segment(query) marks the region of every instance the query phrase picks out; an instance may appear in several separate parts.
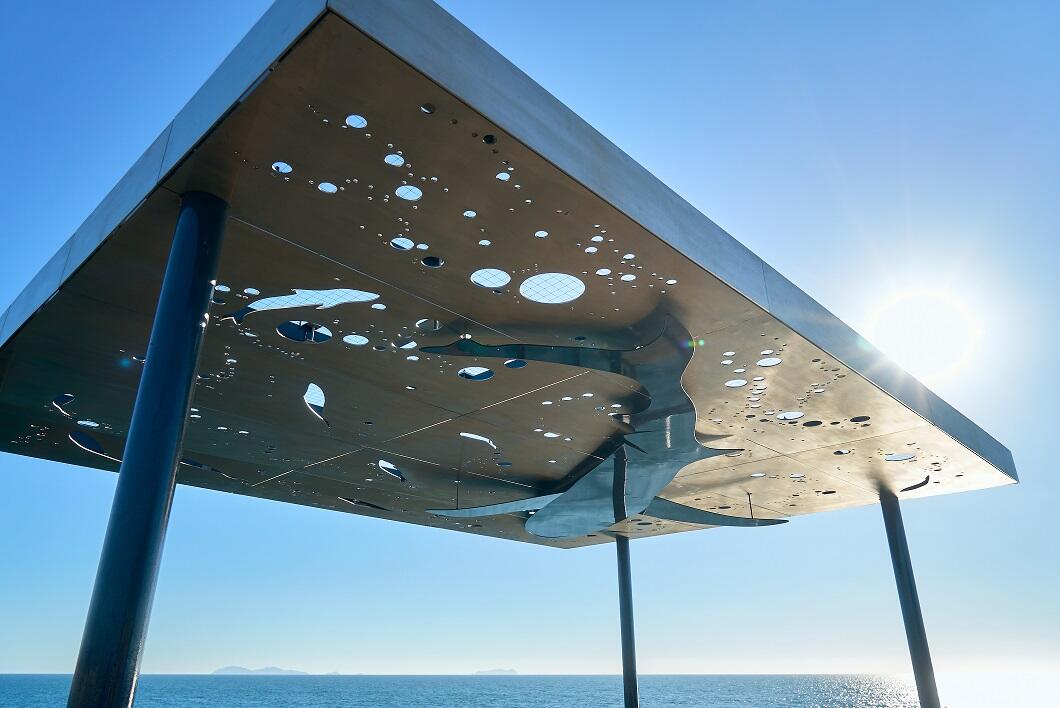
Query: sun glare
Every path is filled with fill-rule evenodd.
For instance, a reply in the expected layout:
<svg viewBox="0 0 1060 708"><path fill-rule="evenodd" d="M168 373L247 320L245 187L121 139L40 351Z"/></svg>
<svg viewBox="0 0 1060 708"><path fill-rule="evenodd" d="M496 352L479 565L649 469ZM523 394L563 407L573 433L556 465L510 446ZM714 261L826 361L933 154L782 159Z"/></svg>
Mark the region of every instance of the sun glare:
<svg viewBox="0 0 1060 708"><path fill-rule="evenodd" d="M947 379L959 373L972 363L978 344L979 328L973 314L963 301L950 290L904 290L880 305L870 317L867 334L870 341L896 362L927 385Z"/></svg>

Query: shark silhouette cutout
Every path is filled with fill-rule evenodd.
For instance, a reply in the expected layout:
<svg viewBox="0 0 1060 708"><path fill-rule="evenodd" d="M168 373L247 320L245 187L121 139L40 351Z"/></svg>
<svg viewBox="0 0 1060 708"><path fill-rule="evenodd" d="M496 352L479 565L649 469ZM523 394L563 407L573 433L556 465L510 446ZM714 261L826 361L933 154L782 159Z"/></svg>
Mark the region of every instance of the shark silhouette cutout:
<svg viewBox="0 0 1060 708"><path fill-rule="evenodd" d="M726 436L697 436L695 408L679 382L693 354L691 335L675 318L667 315L662 333L648 344L629 350L521 344L488 346L466 338L445 346L422 347L422 352L454 356L513 359L556 363L623 375L640 384L649 404L622 419L613 416L617 432L569 475L576 480L555 492L532 498L473 508L428 510L435 515L456 518L471 518L514 513L530 513L524 524L528 532L543 538L572 538L603 530L629 517L640 515L698 525L752 527L786 523L784 519L760 519L729 516L685 506L658 496L683 467L698 460L737 452L741 449L710 448L705 443L723 440ZM613 469L600 463L613 455L616 463Z"/></svg>
<svg viewBox="0 0 1060 708"><path fill-rule="evenodd" d="M251 302L240 310L226 314L222 319L241 324L248 315L259 312L304 307L313 307L317 309L327 309L349 303L373 302L379 298L378 293L346 288L317 290L295 288L292 294L261 298Z"/></svg>

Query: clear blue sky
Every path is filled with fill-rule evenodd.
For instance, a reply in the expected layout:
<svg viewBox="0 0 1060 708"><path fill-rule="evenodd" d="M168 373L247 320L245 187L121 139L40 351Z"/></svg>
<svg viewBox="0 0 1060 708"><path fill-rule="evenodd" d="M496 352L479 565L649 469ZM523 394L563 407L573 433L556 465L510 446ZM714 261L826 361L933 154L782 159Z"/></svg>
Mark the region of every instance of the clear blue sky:
<svg viewBox="0 0 1060 708"><path fill-rule="evenodd" d="M1013 450L1023 485L909 503L904 511L938 670L1045 668L1060 665L1060 573L1057 557L1060 480L1053 437L1060 265L1060 10L1055 3L848 3L546 2L445 1L450 11L701 210L914 372ZM180 487L176 496L143 667L146 672L203 672L228 664L364 673L457 673L500 666L531 672L617 672L620 666L613 547L557 551ZM2 243L0 303L10 302L266 9L267 1L82 4L65 1L6 3L0 25L0 124ZM639 661L643 672L909 671L904 637L878 508L800 517L782 528L758 531L714 530L633 543ZM111 474L0 454L0 673L72 671L115 482ZM922 287L942 290L972 313L973 326L927 320L923 306L880 305ZM944 365L950 356L967 360L958 371ZM976 329L974 347L960 339Z"/></svg>

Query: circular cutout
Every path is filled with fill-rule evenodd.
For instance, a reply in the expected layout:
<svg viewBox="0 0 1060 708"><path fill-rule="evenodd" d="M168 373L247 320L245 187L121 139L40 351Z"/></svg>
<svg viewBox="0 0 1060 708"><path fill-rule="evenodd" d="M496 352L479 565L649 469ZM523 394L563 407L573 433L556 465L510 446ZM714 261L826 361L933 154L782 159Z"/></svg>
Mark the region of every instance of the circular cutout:
<svg viewBox="0 0 1060 708"><path fill-rule="evenodd" d="M601 276L607 276L611 275L611 270L607 268L601 268L596 271L596 275Z"/></svg>
<svg viewBox="0 0 1060 708"><path fill-rule="evenodd" d="M779 420L788 421L796 420L803 417L805 415L804 412L798 411L787 411L779 414L775 417Z"/></svg>
<svg viewBox="0 0 1060 708"><path fill-rule="evenodd" d="M404 200L409 201L419 201L422 197L422 190L412 185L401 185L395 189L395 195Z"/></svg>
<svg viewBox="0 0 1060 708"><path fill-rule="evenodd" d="M271 164L271 168L275 173L287 175L293 172L293 167L288 163L282 161L278 161Z"/></svg>
<svg viewBox="0 0 1060 708"><path fill-rule="evenodd" d="M725 384L726 387L735 388L741 387L747 384L747 381L743 379L731 379L733 380L726 381Z"/></svg>
<svg viewBox="0 0 1060 708"><path fill-rule="evenodd" d="M483 239L478 242L478 245L484 247L488 247L491 245L491 241L490 241L486 239Z"/></svg>
<svg viewBox="0 0 1060 708"><path fill-rule="evenodd" d="M472 219L476 217L477 216L477 212L469 209L469 210L464 210L463 215L465 218Z"/></svg>
<svg viewBox="0 0 1060 708"><path fill-rule="evenodd" d="M356 114L346 116L345 123L348 127L360 129L367 126L368 122L363 116Z"/></svg>
<svg viewBox="0 0 1060 708"><path fill-rule="evenodd" d="M505 361L504 365L506 368L515 369L523 368L527 365L527 361L520 359L513 359Z"/></svg>
<svg viewBox="0 0 1060 708"><path fill-rule="evenodd" d="M435 111L435 106L430 103L425 103L420 106L421 112L425 114L433 114Z"/></svg>
<svg viewBox="0 0 1060 708"><path fill-rule="evenodd" d="M470 277L471 282L480 287L490 289L501 288L508 284L511 280L510 275L505 271L493 268L486 268L474 271Z"/></svg>
<svg viewBox="0 0 1060 708"><path fill-rule="evenodd" d="M636 280L636 276L632 274L625 274L620 277L620 280L627 282L630 282Z"/></svg>
<svg viewBox="0 0 1060 708"><path fill-rule="evenodd" d="M332 339L332 332L325 326L306 321L288 321L280 324L276 329L277 333L284 337L293 341L300 342L322 343Z"/></svg>
<svg viewBox="0 0 1060 708"><path fill-rule="evenodd" d="M439 268L444 264L444 260L436 256L427 256L421 259L421 263L425 266L431 268Z"/></svg>
<svg viewBox="0 0 1060 708"><path fill-rule="evenodd" d="M477 366L464 367L458 371L458 375L462 378L474 381L485 381L490 379L494 376L494 372L489 368Z"/></svg>
<svg viewBox="0 0 1060 708"><path fill-rule="evenodd" d="M906 452L902 453L892 453L886 454L884 459L887 461L898 462L910 461L916 457L916 453Z"/></svg>
<svg viewBox="0 0 1060 708"><path fill-rule="evenodd" d="M394 153L388 155L384 158L384 162L389 165L397 167L401 167L405 165L405 159L401 155Z"/></svg>
<svg viewBox="0 0 1060 708"><path fill-rule="evenodd" d="M391 246L397 250L405 251L410 250L415 246L414 241L404 237L395 237L389 242Z"/></svg>
<svg viewBox="0 0 1060 708"><path fill-rule="evenodd" d="M435 319L424 318L416 321L415 326L422 331L438 331L442 326L441 322Z"/></svg>
<svg viewBox="0 0 1060 708"><path fill-rule="evenodd" d="M560 304L570 302L581 296L585 290L585 285L581 280L574 276L562 273L542 273L531 277L524 280L519 289L520 294L528 300L545 304Z"/></svg>
<svg viewBox="0 0 1060 708"><path fill-rule="evenodd" d="M758 366L763 367L770 367L778 365L782 363L782 359L778 357L768 357L760 360L756 362Z"/></svg>
<svg viewBox="0 0 1060 708"><path fill-rule="evenodd" d="M534 233L534 237L540 238L544 238L548 237L549 233L548 231L543 230L539 230Z"/></svg>
<svg viewBox="0 0 1060 708"><path fill-rule="evenodd" d="M367 344L369 340L365 336L354 334L344 336L342 341L347 344L354 346L362 346Z"/></svg>
<svg viewBox="0 0 1060 708"><path fill-rule="evenodd" d="M335 184L328 182L322 182L318 184L318 190L326 194L334 194L338 192L338 188Z"/></svg>
<svg viewBox="0 0 1060 708"><path fill-rule="evenodd" d="M509 181L511 177L510 173L506 172L501 172L496 174L496 179L500 181L505 182Z"/></svg>

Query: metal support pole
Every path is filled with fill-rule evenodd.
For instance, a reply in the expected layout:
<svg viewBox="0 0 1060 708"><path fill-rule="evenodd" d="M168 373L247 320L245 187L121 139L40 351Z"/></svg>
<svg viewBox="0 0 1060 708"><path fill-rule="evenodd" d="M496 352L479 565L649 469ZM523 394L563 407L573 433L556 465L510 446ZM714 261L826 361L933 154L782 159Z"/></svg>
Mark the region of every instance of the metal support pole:
<svg viewBox="0 0 1060 708"><path fill-rule="evenodd" d="M227 204L213 195L192 192L184 195L164 276L128 434L109 521L68 701L68 708L128 707L132 704L173 495L193 385L222 243Z"/></svg>
<svg viewBox="0 0 1060 708"><path fill-rule="evenodd" d="M615 535L618 565L619 595L623 671L624 704L625 708L638 708L639 704L635 648L631 572L629 550L629 539L624 536Z"/></svg>
<svg viewBox="0 0 1060 708"><path fill-rule="evenodd" d="M615 534L616 545L622 653L624 702L625 708L638 708L639 704L635 647L631 570L629 550L629 539L625 536ZM614 456L615 472L615 488L614 493L617 519L625 518L624 493L627 460L625 448L621 446Z"/></svg>
<svg viewBox="0 0 1060 708"><path fill-rule="evenodd" d="M898 499L890 490L880 489L880 500L903 618L921 708L941 708L913 571Z"/></svg>

